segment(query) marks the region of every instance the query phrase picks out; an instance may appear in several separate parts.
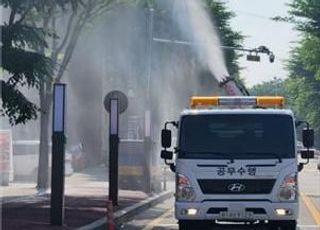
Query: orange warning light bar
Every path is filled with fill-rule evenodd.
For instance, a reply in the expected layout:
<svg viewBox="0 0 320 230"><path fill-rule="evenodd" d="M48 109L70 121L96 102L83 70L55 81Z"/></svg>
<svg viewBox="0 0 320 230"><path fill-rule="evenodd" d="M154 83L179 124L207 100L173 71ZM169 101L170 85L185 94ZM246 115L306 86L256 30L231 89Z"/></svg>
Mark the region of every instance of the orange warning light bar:
<svg viewBox="0 0 320 230"><path fill-rule="evenodd" d="M196 108L198 106L218 106L219 104L219 97L213 96L192 96L190 100L190 107L192 108Z"/></svg>
<svg viewBox="0 0 320 230"><path fill-rule="evenodd" d="M285 102L285 101L284 97L278 96L258 96L257 98L257 102L256 102L258 106L278 106L283 107Z"/></svg>
<svg viewBox="0 0 320 230"><path fill-rule="evenodd" d="M198 107L199 106L203 107L216 106L220 106L218 105L225 106L264 106L262 107L269 106L278 106L283 107L284 103L284 97L274 96L219 96L193 96L190 100L190 107L193 109Z"/></svg>

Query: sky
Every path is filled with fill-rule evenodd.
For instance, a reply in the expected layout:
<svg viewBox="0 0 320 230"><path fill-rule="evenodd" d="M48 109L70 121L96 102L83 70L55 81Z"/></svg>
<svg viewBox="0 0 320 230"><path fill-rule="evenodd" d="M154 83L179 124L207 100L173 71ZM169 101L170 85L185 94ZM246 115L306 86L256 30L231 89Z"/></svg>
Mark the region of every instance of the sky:
<svg viewBox="0 0 320 230"><path fill-rule="evenodd" d="M298 40L298 33L293 28L291 24L283 22L275 22L269 19L275 16L286 16L289 8L285 4L291 1L289 0L225 0L227 5L236 15L231 24L234 29L246 36L243 46L247 48L255 48L261 45L268 47L275 55L276 59L274 63L270 64L267 55L261 55L261 62L247 62L245 56L241 58L240 65L245 68L241 73L242 78L244 78L247 86L250 87L257 84L277 78L287 78L288 74L285 68L285 63L289 56L290 49L295 46L294 42Z"/></svg>

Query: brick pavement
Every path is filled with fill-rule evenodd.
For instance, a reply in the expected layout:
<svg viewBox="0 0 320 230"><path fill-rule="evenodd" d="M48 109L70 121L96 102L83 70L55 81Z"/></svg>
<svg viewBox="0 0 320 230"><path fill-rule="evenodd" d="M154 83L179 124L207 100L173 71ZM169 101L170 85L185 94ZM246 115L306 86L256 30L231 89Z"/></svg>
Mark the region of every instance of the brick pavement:
<svg viewBox="0 0 320 230"><path fill-rule="evenodd" d="M11 183L9 187L1 187L2 191L1 195L2 209L2 230L22 230L26 229L39 230L47 230L45 229L57 230L74 229L90 223L96 220L106 216L106 204L108 188L106 168L101 167L99 168L89 169L82 173L76 173L70 177L66 177L65 200L65 217L64 226L60 227L55 227L50 225L50 195L46 194L40 196L36 195L35 184L27 184ZM139 191L119 190L119 204L114 211L128 207L148 198L148 195Z"/></svg>
<svg viewBox="0 0 320 230"><path fill-rule="evenodd" d="M39 230L61 230L74 229L86 225L106 216L106 196L92 196L79 196L75 197L69 196L65 196L65 217L64 226L55 227L50 225L50 208L49 199L37 201L26 201L28 200L3 204L2 209L2 230L22 230L26 229ZM131 196L125 196L122 194L119 199L119 204L115 209L115 211L135 204L144 199L144 197L138 196L135 197Z"/></svg>

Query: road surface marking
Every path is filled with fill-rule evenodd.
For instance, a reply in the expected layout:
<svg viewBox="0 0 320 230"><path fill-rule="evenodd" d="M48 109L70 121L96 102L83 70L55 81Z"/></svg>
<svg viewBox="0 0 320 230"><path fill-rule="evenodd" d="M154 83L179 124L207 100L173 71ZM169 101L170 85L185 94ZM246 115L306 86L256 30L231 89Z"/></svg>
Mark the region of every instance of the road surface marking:
<svg viewBox="0 0 320 230"><path fill-rule="evenodd" d="M161 221L171 212L173 211L173 208L172 208L170 209L169 209L163 214L162 215L151 222L144 228L141 230L152 230L152 229L154 226L158 226Z"/></svg>
<svg viewBox="0 0 320 230"><path fill-rule="evenodd" d="M165 227L163 228L172 227L176 227L177 225L177 223L173 224L174 223L169 224L171 223L167 224L169 223L165 224L158 224L157 227Z"/></svg>
<svg viewBox="0 0 320 230"><path fill-rule="evenodd" d="M312 172L312 173L316 172L320 172L318 169L307 169L303 171L306 173L307 173L310 172L308 173Z"/></svg>
<svg viewBox="0 0 320 230"><path fill-rule="evenodd" d="M316 223L316 224L320 226L320 210L318 210L316 206L313 203L310 198L308 198L305 194L301 192L300 194L302 198L302 199L312 216Z"/></svg>

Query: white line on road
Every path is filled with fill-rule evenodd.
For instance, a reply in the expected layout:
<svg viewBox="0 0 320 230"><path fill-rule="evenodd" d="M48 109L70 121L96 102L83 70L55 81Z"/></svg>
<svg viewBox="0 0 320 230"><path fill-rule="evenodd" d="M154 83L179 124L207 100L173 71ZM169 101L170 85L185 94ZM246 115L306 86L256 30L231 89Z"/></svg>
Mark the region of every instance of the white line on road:
<svg viewBox="0 0 320 230"><path fill-rule="evenodd" d="M311 229L320 230L320 226L318 225L298 225L298 228L302 230L302 229L305 230ZM176 227L179 225L172 223L167 223L165 224L157 224L156 226L159 227L167 228L170 227L168 228L172 227ZM144 230L146 230L148 226L143 229ZM153 228L155 225L152 225ZM148 229L150 229L149 227Z"/></svg>
<svg viewBox="0 0 320 230"><path fill-rule="evenodd" d="M179 225L175 224L171 223L172 224L168 223L166 224L158 224L157 227L175 227Z"/></svg>

